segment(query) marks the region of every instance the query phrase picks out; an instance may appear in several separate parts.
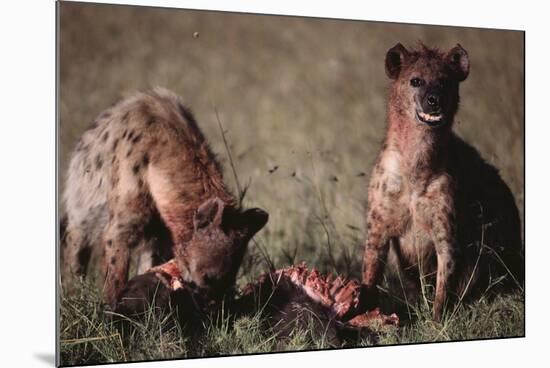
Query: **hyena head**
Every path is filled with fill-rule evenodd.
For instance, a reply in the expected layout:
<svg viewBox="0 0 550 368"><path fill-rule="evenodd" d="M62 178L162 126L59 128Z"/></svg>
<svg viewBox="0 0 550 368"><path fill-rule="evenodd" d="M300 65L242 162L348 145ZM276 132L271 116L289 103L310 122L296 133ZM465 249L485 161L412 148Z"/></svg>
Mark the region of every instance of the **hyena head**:
<svg viewBox="0 0 550 368"><path fill-rule="evenodd" d="M409 51L400 43L388 50L385 60L386 73L393 81L390 105L398 114L410 121L425 125L432 128L451 125L459 104L459 83L467 78L469 71L469 60L467 52L458 44L447 52L443 53L436 49L431 49L421 44L420 50Z"/></svg>
<svg viewBox="0 0 550 368"><path fill-rule="evenodd" d="M220 199L216 197L206 201L196 209L193 222L194 230L192 238L184 250L185 255L182 262L178 262L182 270L183 279L199 288L208 290L216 294L222 292L233 284L249 241L268 222L268 213L258 208L249 209L244 211L226 204Z"/></svg>

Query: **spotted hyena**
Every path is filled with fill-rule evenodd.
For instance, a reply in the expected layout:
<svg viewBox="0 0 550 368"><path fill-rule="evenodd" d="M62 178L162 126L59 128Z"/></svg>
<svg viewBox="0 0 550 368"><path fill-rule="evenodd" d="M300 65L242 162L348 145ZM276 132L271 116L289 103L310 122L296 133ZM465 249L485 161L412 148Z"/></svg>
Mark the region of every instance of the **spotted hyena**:
<svg viewBox="0 0 550 368"><path fill-rule="evenodd" d="M467 144L452 131L453 121L459 105L459 83L468 78L470 62L466 50L458 45L445 53L421 45L419 49L410 51L399 43L387 52L385 60L386 73L392 81L389 95L387 132L383 146L373 170L368 188L367 229L368 234L363 261L363 299L373 301L386 263L408 299L417 294L422 281L435 280L434 319L440 320L448 294L462 299L469 290L483 290L495 284L513 283L522 286L523 272L521 225L514 198L494 167L485 162L474 148Z"/></svg>
<svg viewBox="0 0 550 368"><path fill-rule="evenodd" d="M177 96L166 90L158 88L148 92L141 93L122 101L100 114L90 129L83 134L72 155L65 186L66 228L63 253L65 278L84 273L91 248L97 246L103 250L104 292L106 302L113 306L118 293L127 281L130 249L143 249L138 273L175 256L185 280L199 287L215 291L226 287L233 282L249 239L267 223L268 214L261 209L242 210L224 184L221 169L191 113L183 105Z"/></svg>

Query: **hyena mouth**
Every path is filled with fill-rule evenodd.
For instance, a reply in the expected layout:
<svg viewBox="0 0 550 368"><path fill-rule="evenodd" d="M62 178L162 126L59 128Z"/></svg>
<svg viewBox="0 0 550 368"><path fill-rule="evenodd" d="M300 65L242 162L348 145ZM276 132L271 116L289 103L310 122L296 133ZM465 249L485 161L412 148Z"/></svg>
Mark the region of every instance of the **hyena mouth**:
<svg viewBox="0 0 550 368"><path fill-rule="evenodd" d="M417 110L416 112L416 116L417 120L428 125L432 127L437 127L443 125L445 121L443 115L439 113L435 114L428 114Z"/></svg>

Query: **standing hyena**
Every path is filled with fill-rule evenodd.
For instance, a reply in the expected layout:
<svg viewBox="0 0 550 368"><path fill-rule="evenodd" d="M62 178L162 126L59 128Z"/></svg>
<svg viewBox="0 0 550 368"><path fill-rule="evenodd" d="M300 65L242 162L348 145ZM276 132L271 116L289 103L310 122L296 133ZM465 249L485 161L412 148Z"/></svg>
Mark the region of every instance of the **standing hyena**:
<svg viewBox="0 0 550 368"><path fill-rule="evenodd" d="M422 46L419 50L409 51L399 44L387 51L385 63L386 73L392 80L388 108L388 126L385 141L371 176L368 193L367 226L368 237L364 254L362 299L365 305L375 300L376 286L381 280L386 262L408 297L418 293L421 280L435 280L434 319L440 320L448 290L453 290L453 296L464 297L474 284L478 290L500 282L504 283L500 276L521 286L523 279L523 268L521 228L518 212L513 196L495 168L485 162L474 148L467 144L452 132L453 120L459 104L459 83L467 78L469 71L469 59L466 51L459 45L444 53Z"/></svg>
<svg viewBox="0 0 550 368"><path fill-rule="evenodd" d="M84 272L91 247L98 245L103 249L104 292L106 301L113 306L118 293L127 281L130 249L140 246L144 249L146 261L139 267L141 271L175 256L185 279L199 287L219 291L233 283L248 241L267 222L268 214L260 209L240 210L234 198L224 186L221 169L191 113L184 108L179 98L167 90L156 89L149 92L138 94L117 104L99 115L93 126L83 134L72 155L64 195L67 222L64 243L64 277ZM163 246L168 246L169 252L163 251Z"/></svg>

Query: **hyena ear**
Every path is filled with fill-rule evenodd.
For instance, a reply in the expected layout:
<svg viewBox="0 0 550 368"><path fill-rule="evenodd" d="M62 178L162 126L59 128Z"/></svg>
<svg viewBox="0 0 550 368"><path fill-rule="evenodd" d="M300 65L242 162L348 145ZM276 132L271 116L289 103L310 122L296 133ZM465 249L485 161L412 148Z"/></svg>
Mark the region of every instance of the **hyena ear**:
<svg viewBox="0 0 550 368"><path fill-rule="evenodd" d="M397 79L404 63L409 54L408 50L400 43L399 43L387 51L385 62L385 68L387 76L392 79Z"/></svg>
<svg viewBox="0 0 550 368"><path fill-rule="evenodd" d="M469 73L469 69L470 65L468 54L466 50L459 44L458 44L450 50L445 56L445 60L448 64L455 75L456 79L460 82L464 81L467 77Z"/></svg>
<svg viewBox="0 0 550 368"><path fill-rule="evenodd" d="M201 229L211 225L220 226L222 221L225 204L220 198L214 197L202 203L198 208L195 213L193 221L195 230Z"/></svg>
<svg viewBox="0 0 550 368"><path fill-rule="evenodd" d="M253 208L247 210L242 213L242 220L246 229L247 235L251 238L260 230L265 226L268 221L269 216L268 213L261 209L257 208Z"/></svg>

